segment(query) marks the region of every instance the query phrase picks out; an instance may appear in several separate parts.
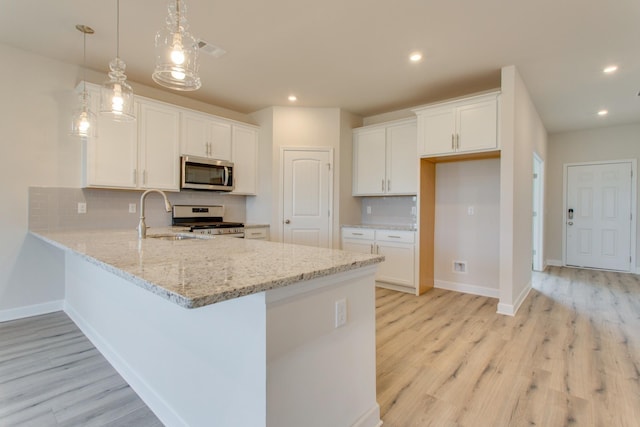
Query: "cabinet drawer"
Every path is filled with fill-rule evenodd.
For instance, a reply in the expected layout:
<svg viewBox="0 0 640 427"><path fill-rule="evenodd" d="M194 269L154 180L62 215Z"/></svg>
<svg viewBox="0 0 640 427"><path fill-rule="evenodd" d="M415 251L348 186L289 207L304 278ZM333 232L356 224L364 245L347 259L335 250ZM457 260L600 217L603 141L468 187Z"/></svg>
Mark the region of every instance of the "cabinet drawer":
<svg viewBox="0 0 640 427"><path fill-rule="evenodd" d="M411 231L405 231L383 230L376 230L375 236L377 241L397 242L410 243L415 243L415 232Z"/></svg>
<svg viewBox="0 0 640 427"><path fill-rule="evenodd" d="M248 239L257 239L266 240L267 238L267 228L246 228L244 234L245 232L245 238Z"/></svg>
<svg viewBox="0 0 640 427"><path fill-rule="evenodd" d="M371 229L359 228L343 228L342 233L343 238L358 239L362 239L373 240L375 236L375 230Z"/></svg>

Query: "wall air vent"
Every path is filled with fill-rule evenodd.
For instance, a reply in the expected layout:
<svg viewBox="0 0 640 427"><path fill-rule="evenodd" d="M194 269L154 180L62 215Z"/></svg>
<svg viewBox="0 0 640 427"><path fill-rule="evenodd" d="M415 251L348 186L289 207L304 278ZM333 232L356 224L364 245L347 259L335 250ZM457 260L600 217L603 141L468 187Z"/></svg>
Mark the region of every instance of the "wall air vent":
<svg viewBox="0 0 640 427"><path fill-rule="evenodd" d="M197 45L200 51L209 55L215 58L219 58L227 52L225 50L200 39L198 39Z"/></svg>

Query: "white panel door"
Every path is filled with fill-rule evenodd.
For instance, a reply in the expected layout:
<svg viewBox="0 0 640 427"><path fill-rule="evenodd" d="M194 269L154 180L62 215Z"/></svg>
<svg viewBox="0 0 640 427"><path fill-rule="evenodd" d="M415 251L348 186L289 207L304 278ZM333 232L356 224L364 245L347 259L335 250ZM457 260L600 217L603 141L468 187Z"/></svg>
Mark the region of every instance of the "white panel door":
<svg viewBox="0 0 640 427"><path fill-rule="evenodd" d="M619 163L567 166L567 210L565 214L566 226L566 265L626 271L630 270L631 254L631 169L631 163Z"/></svg>
<svg viewBox="0 0 640 427"><path fill-rule="evenodd" d="M283 211L284 215L283 234L283 242L320 247L331 247L330 225L331 221L331 194L330 187L331 183L330 170L332 163L330 151L292 150L285 150L283 158Z"/></svg>

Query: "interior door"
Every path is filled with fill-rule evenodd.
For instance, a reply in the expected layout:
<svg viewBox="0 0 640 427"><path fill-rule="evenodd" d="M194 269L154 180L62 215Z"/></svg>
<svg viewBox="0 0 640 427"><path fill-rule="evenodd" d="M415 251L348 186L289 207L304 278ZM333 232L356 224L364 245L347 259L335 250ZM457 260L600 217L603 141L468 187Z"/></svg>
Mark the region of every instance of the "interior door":
<svg viewBox="0 0 640 427"><path fill-rule="evenodd" d="M577 165L567 166L567 199L565 216L566 226L566 265L629 271L631 262L631 189L632 169L630 161L604 164Z"/></svg>
<svg viewBox="0 0 640 427"><path fill-rule="evenodd" d="M284 216L283 233L283 242L320 247L331 247L331 213L332 209L331 196L331 176L332 162L330 150L285 150L283 157L283 212Z"/></svg>

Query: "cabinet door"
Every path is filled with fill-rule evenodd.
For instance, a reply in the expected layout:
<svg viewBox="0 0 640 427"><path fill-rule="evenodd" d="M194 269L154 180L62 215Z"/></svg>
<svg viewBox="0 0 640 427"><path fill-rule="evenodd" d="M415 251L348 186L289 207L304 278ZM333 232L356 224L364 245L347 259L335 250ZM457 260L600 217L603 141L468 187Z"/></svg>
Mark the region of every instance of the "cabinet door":
<svg viewBox="0 0 640 427"><path fill-rule="evenodd" d="M162 104L145 100L140 102L139 127L140 143L139 168L142 172L140 186L144 188L155 188L167 190L179 190L179 151L178 147L179 139L179 113L177 109Z"/></svg>
<svg viewBox="0 0 640 427"><path fill-rule="evenodd" d="M87 139L83 162L83 186L88 187L136 188L137 184L137 125L136 121L128 122L116 122L106 116L98 114L98 122L97 137ZM98 90L89 90L93 112L99 110L100 95Z"/></svg>
<svg viewBox="0 0 640 427"><path fill-rule="evenodd" d="M202 114L191 112L183 112L181 115L181 150L182 154L226 160L231 160L231 127L230 123Z"/></svg>
<svg viewBox="0 0 640 427"><path fill-rule="evenodd" d="M421 156L446 154L454 152L454 138L456 119L455 109L450 106L447 107L435 108L423 111L419 114L418 118L422 133L421 142L422 149Z"/></svg>
<svg viewBox="0 0 640 427"><path fill-rule="evenodd" d="M387 194L408 194L413 195L417 194L418 165L417 142L417 126L415 122L387 127L387 187L386 185Z"/></svg>
<svg viewBox="0 0 640 427"><path fill-rule="evenodd" d="M484 150L497 148L497 102L495 98L493 99L474 103L458 107L457 112L458 134L458 151L463 152Z"/></svg>
<svg viewBox="0 0 640 427"><path fill-rule="evenodd" d="M365 195L384 194L386 187L386 132L384 127L372 129L355 133L353 145L354 167L353 195Z"/></svg>
<svg viewBox="0 0 640 427"><path fill-rule="evenodd" d="M210 133L210 158L232 161L232 150L231 125L227 122L213 119L208 122Z"/></svg>
<svg viewBox="0 0 640 427"><path fill-rule="evenodd" d="M233 125L232 152L232 160L234 164L234 170L235 188L233 193L255 195L257 187L257 165L258 143L258 134L257 129Z"/></svg>
<svg viewBox="0 0 640 427"><path fill-rule="evenodd" d="M342 244L342 250L347 251L360 253L371 254L373 249L374 245L373 241L364 240L348 239L343 239Z"/></svg>
<svg viewBox="0 0 640 427"><path fill-rule="evenodd" d="M385 242L376 240L376 252L380 255L385 255L385 261L379 264L375 280L415 288L414 275L414 244L404 243Z"/></svg>
<svg viewBox="0 0 640 427"><path fill-rule="evenodd" d="M186 155L209 157L210 147L209 129L207 121L204 117L186 112L182 112L181 115L181 153Z"/></svg>

